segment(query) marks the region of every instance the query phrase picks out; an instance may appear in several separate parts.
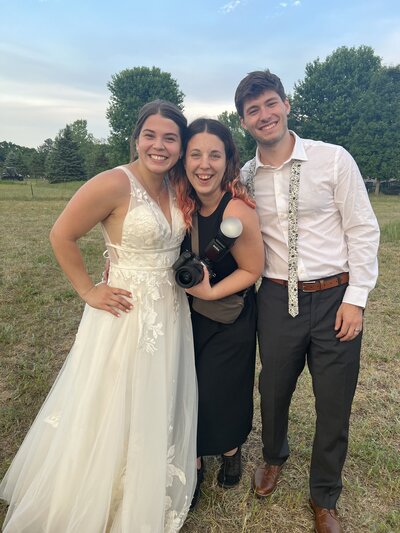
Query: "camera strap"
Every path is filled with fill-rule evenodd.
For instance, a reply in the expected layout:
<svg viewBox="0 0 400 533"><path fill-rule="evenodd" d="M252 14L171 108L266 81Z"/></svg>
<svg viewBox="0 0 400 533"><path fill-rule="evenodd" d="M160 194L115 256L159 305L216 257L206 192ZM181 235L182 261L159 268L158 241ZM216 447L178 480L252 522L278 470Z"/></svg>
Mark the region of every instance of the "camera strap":
<svg viewBox="0 0 400 533"><path fill-rule="evenodd" d="M243 295L233 294L217 300L209 301L194 297L192 299L192 308L198 313L216 322L219 322L223 324L233 324L241 313L244 307L244 300L247 292L247 288ZM197 212L192 215L191 243L192 251L197 255L199 255L199 242L198 219Z"/></svg>
<svg viewBox="0 0 400 533"><path fill-rule="evenodd" d="M195 212L192 216L191 240L191 244L192 252L199 256L199 238L198 223L198 219L197 212ZM247 288L237 294L241 295L244 299L245 298L250 288ZM230 297L225 297L228 298Z"/></svg>
<svg viewBox="0 0 400 533"><path fill-rule="evenodd" d="M196 212L192 214L192 219L191 240L191 244L192 252L196 254L198 257L199 253L199 240L198 223L198 219L197 212Z"/></svg>

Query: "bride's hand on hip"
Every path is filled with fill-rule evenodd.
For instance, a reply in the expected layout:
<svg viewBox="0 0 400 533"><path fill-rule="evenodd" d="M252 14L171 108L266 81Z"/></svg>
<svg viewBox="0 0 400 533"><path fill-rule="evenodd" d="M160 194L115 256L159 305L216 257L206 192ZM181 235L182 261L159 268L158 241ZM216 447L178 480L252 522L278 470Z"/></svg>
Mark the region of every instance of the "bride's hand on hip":
<svg viewBox="0 0 400 533"><path fill-rule="evenodd" d="M128 312L133 308L132 303L126 298L132 298L132 294L128 291L123 289L108 286L106 283L102 282L92 287L88 292L86 292L82 297L85 302L92 307L106 311L119 318L120 315L119 311Z"/></svg>

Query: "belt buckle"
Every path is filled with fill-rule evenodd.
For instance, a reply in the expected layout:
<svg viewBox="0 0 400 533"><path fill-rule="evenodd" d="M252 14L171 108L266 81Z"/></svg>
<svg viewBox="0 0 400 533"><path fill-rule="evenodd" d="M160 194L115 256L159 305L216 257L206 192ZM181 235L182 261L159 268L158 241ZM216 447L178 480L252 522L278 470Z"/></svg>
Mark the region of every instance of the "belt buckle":
<svg viewBox="0 0 400 533"><path fill-rule="evenodd" d="M304 292L314 292L318 290L318 289L315 288L316 283L319 283L315 280L311 281L303 281L302 284L302 289L300 289ZM310 288L305 287L309 284Z"/></svg>

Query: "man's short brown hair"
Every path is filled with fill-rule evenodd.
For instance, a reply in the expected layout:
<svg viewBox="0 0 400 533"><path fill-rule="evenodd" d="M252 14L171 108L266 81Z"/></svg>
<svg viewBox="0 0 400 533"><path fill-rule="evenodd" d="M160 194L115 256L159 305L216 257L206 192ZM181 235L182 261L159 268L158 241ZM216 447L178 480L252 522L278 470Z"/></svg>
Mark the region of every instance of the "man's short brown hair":
<svg viewBox="0 0 400 533"><path fill-rule="evenodd" d="M235 106L240 117L243 118L244 104L246 100L255 98L259 96L264 92L268 90L275 91L284 102L287 98L284 88L280 79L280 78L267 69L263 71L255 71L250 73L243 79L242 79L237 88L235 94Z"/></svg>

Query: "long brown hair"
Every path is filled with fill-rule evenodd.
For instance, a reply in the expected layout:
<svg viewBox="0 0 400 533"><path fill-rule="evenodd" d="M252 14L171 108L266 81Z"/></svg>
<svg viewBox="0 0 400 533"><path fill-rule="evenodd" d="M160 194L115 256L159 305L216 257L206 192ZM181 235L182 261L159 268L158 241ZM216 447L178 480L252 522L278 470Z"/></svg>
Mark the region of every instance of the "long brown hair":
<svg viewBox="0 0 400 533"><path fill-rule="evenodd" d="M159 99L146 103L139 111L138 118L130 138L130 143L131 161L134 161L137 157L135 147L135 143L139 136L145 122L150 116L159 114L163 117L171 120L176 124L179 129L180 135L180 140L183 146L184 139L186 135L187 125L187 120L178 106L168 101ZM184 171L181 157L176 164L180 172Z"/></svg>
<svg viewBox="0 0 400 533"><path fill-rule="evenodd" d="M184 151L186 152L187 146L191 138L197 134L205 132L216 136L223 142L227 161L225 171L221 183L221 190L231 192L233 198L239 198L254 209L255 203L249 196L246 188L240 181L240 168L238 152L230 131L224 124L217 120L206 118L200 118L193 121L188 127L184 141ZM183 214L185 223L189 229L192 225L192 219L193 213L201 208L201 203L194 189L188 180L185 172L181 172L180 168L177 167L171 170L169 174L176 190L177 199L177 203Z"/></svg>

